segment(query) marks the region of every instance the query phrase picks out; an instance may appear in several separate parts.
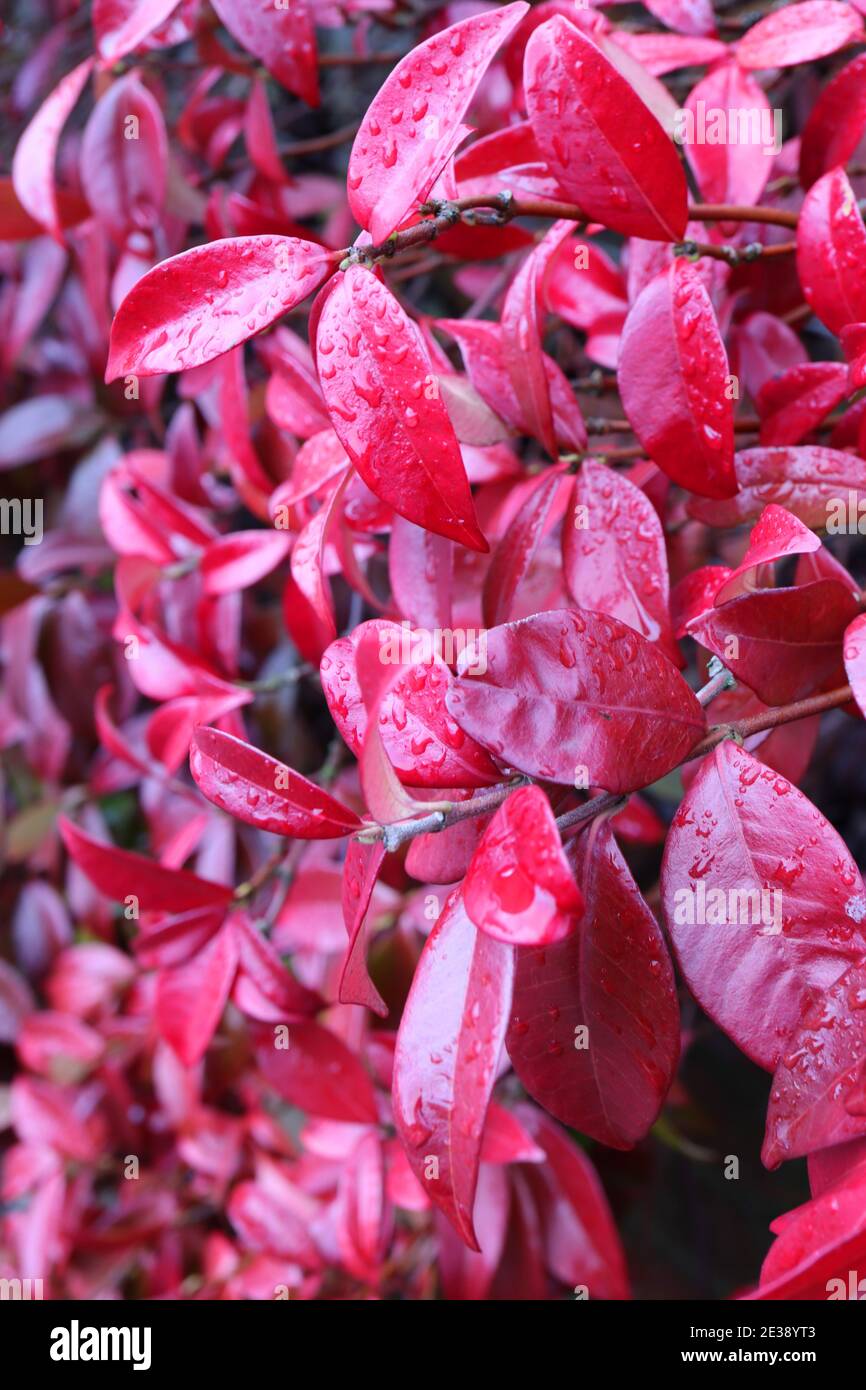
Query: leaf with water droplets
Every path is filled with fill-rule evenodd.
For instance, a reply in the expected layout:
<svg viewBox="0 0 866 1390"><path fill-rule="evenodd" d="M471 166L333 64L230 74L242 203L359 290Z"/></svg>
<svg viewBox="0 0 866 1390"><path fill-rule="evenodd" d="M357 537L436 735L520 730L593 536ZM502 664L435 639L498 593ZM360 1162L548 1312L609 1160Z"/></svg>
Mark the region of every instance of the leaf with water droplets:
<svg viewBox="0 0 866 1390"><path fill-rule="evenodd" d="M495 939L518 946L539 945L560 941L571 933L583 908L583 899L563 853L559 833L547 798L539 787L533 786L515 790L495 813L470 863L463 885L463 903L473 923Z"/></svg>
<svg viewBox="0 0 866 1390"><path fill-rule="evenodd" d="M617 376L624 409L638 438L654 462L675 482L701 496L728 499L738 490L734 466L733 404L728 392L729 366L712 303L696 268L679 258L666 270L650 281L631 308L623 330Z"/></svg>
<svg viewBox="0 0 866 1390"><path fill-rule="evenodd" d="M849 372L846 363L828 362L810 362L797 365L765 383L758 394L756 402L760 419L760 443L765 446L796 445L820 425L825 418L849 393Z"/></svg>
<svg viewBox="0 0 866 1390"><path fill-rule="evenodd" d="M63 240L62 221L55 179L55 162L61 134L65 124L83 90L94 64L94 58L88 58L66 75L50 93L31 120L17 142L12 164L12 182L16 196L27 213L58 240Z"/></svg>
<svg viewBox="0 0 866 1390"><path fill-rule="evenodd" d="M796 1300L825 1301L832 1299L862 1298L864 1287L860 1274L866 1254L866 1171L860 1170L852 1174L849 1180L777 1219L770 1228L778 1235L762 1266L759 1287L747 1297L751 1300ZM855 1289L850 1290L853 1272Z"/></svg>
<svg viewBox="0 0 866 1390"><path fill-rule="evenodd" d="M866 127L866 53L861 53L833 76L820 93L809 114L800 136L799 174L802 187L807 189L831 168L846 166L855 152Z"/></svg>
<svg viewBox="0 0 866 1390"><path fill-rule="evenodd" d="M866 614L861 614L852 621L845 631L843 642L843 656L846 674L855 700L861 712L866 716Z"/></svg>
<svg viewBox="0 0 866 1390"><path fill-rule="evenodd" d="M514 949L475 929L466 912L458 888L450 896L422 951L397 1035L392 1092L395 1123L413 1172L434 1204L445 1213L468 1247L479 1249L473 1223L473 1209L486 1116L510 1012L514 963Z"/></svg>
<svg viewBox="0 0 866 1390"><path fill-rule="evenodd" d="M629 1149L649 1132L670 1086L679 1054L679 1013L672 967L661 931L633 880L609 826L602 822L583 834L570 850L586 905L576 931L560 943L518 950L512 1016L506 1040L512 1063L523 1084L536 1101L563 1123L615 1148Z"/></svg>
<svg viewBox="0 0 866 1390"><path fill-rule="evenodd" d="M806 525L817 529L826 527L832 504L837 509L841 498L847 503L849 492L854 492L857 507L866 501L866 463L851 453L821 446L805 445L796 447L758 447L737 453L734 460L739 490L736 496L728 500L690 499L688 509L691 516L714 527L733 527L756 520L765 505L775 503L785 507Z"/></svg>
<svg viewBox="0 0 866 1390"><path fill-rule="evenodd" d="M863 19L854 7L839 0L805 0L798 4L789 4L759 19L737 43L735 50L737 60L741 66L750 69L786 68L824 57L849 44L863 40Z"/></svg>
<svg viewBox="0 0 866 1390"><path fill-rule="evenodd" d="M319 105L318 69L313 7L310 0L292 0L286 5L270 0L211 0L213 8L224 25L241 46L261 61L265 67L286 89L314 107Z"/></svg>
<svg viewBox="0 0 866 1390"><path fill-rule="evenodd" d="M145 376L184 370L207 363L266 328L316 289L334 265L329 253L320 246L291 237L253 236L224 239L192 248L157 265L135 284L119 306L113 322L106 381L131 373Z"/></svg>
<svg viewBox="0 0 866 1390"><path fill-rule="evenodd" d="M685 175L673 144L652 112L596 44L561 16L556 16L534 31L527 44L524 65L524 86L529 117L541 153L566 195L575 200L588 216L625 235L665 241L681 239L687 222L687 188Z"/></svg>
<svg viewBox="0 0 866 1390"><path fill-rule="evenodd" d="M841 838L811 802L793 784L728 740L706 758L670 826L662 867L661 894L668 929L685 980L700 1005L749 1057L768 1070L775 1068L800 1017L804 1000L821 995L866 949L861 923L866 912L866 895L860 873Z"/></svg>
<svg viewBox="0 0 866 1390"><path fill-rule="evenodd" d="M689 635L714 654L767 705L779 705L802 699L818 690L844 684L842 645L844 630L858 613L858 602L846 585L832 578L787 588L757 590L743 595L705 613L690 626Z"/></svg>
<svg viewBox="0 0 866 1390"><path fill-rule="evenodd" d="M341 838L360 828L361 822L353 812L303 776L240 739L212 728L200 727L194 732L190 758L190 770L196 783L207 798L229 814L260 829L301 839Z"/></svg>
<svg viewBox="0 0 866 1390"><path fill-rule="evenodd" d="M804 297L814 312L831 331L837 334L848 325L866 321L866 285L862 272L866 256L866 230L858 208L856 195L844 170L837 167L816 181L806 194L797 223L797 267Z"/></svg>
<svg viewBox="0 0 866 1390"><path fill-rule="evenodd" d="M401 515L423 527L481 552L489 548L476 522L471 492L458 442L440 394L437 378L417 326L410 320L388 288L367 269L352 265L336 282L323 307L316 335L316 360L324 398L338 436L367 486Z"/></svg>
<svg viewBox="0 0 866 1390"><path fill-rule="evenodd" d="M657 512L644 491L621 474L590 458L583 461L574 483L572 499L562 529L563 574L577 606L604 613L628 625L677 661L679 657L673 639L668 605L669 591L668 566L663 530Z"/></svg>
<svg viewBox="0 0 866 1390"><path fill-rule="evenodd" d="M714 606L718 607L739 595L766 587L765 574L772 571L773 562L788 556L812 553L821 550L821 541L794 514L775 504L769 504L763 511L753 527L747 548L740 563L721 584L714 595Z"/></svg>
<svg viewBox="0 0 866 1390"><path fill-rule="evenodd" d="M809 1000L778 1064L771 1089L762 1159L770 1170L786 1160L866 1135L866 962L859 961L846 971L822 996ZM861 904L861 915L866 917L866 896Z"/></svg>
<svg viewBox="0 0 866 1390"><path fill-rule="evenodd" d="M623 623L596 612L564 610L544 613L491 629L487 634L486 671L472 674L470 653L458 665L458 677L447 696L448 708L465 731L493 753L498 760L529 775L569 785L596 786L617 792L631 791L655 781L676 766L706 730L703 710L669 658Z"/></svg>
<svg viewBox="0 0 866 1390"><path fill-rule="evenodd" d="M355 139L349 161L347 179L349 206L358 223L369 231L375 244L381 243L427 193L464 136L463 119L478 86L496 52L529 8L521 1L493 11L486 10L451 25L412 49L394 68L368 108Z"/></svg>

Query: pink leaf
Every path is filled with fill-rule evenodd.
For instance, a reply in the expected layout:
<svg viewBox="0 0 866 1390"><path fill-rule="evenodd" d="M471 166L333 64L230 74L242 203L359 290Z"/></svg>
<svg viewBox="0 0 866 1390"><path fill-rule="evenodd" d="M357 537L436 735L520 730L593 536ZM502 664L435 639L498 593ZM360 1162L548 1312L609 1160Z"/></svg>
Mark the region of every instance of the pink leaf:
<svg viewBox="0 0 866 1390"><path fill-rule="evenodd" d="M62 240L62 223L55 180L54 168L61 132L85 85L94 65L94 58L88 58L66 75L45 100L30 122L18 141L12 163L12 177L15 193L26 211L58 240Z"/></svg>
<svg viewBox="0 0 866 1390"><path fill-rule="evenodd" d="M814 313L837 335L847 325L866 321L866 288L858 269L866 259L866 231L857 204L856 196L843 169L837 167L823 176L811 187L804 200L797 225L797 268L804 296Z"/></svg>
<svg viewBox="0 0 866 1390"><path fill-rule="evenodd" d="M169 1043L186 1067L194 1066L205 1053L219 1024L237 967L237 944L235 934L227 925L187 963L172 969L163 969L158 976L154 1009L156 1026L160 1035Z"/></svg>
<svg viewBox="0 0 866 1390"><path fill-rule="evenodd" d="M781 9L762 17L736 45L736 57L741 66L752 69L785 68L826 56L849 44L863 39L863 19L852 6L837 0L804 0L804 3L786 5Z"/></svg>
<svg viewBox="0 0 866 1390"><path fill-rule="evenodd" d="M121 245L133 231L153 229L160 220L166 191L168 154L166 130L159 104L134 73L130 73L108 89L96 104L84 131L80 159L82 184L94 214ZM130 117L136 121L135 138L128 136Z"/></svg>
<svg viewBox="0 0 866 1390"><path fill-rule="evenodd" d="M232 896L232 889L222 884L210 882L185 871L167 868L138 854L96 841L65 818L59 824L61 836L72 859L100 892L116 901L122 901L129 895L137 897L141 910L175 912L229 902Z"/></svg>
<svg viewBox="0 0 866 1390"><path fill-rule="evenodd" d="M307 0L292 0L288 6L268 0L210 0L218 17L241 46L261 61L265 67L286 89L314 107L319 105L318 67L313 13L315 7Z"/></svg>

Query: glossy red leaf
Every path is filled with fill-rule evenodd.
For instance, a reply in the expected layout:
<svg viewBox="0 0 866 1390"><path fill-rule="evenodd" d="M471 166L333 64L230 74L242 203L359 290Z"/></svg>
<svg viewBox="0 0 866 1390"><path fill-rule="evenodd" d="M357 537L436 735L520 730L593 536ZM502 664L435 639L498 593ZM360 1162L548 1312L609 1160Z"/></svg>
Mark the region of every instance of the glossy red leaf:
<svg viewBox="0 0 866 1390"><path fill-rule="evenodd" d="M60 819L59 828L66 848L74 862L101 893L118 902L131 895L137 898L140 910L174 912L227 903L231 900L234 890L219 883L209 882L191 873L167 867L136 853L98 842L66 819Z"/></svg>
<svg viewBox="0 0 866 1390"><path fill-rule="evenodd" d="M256 1058L265 1080L283 1100L313 1116L360 1124L376 1123L376 1101L370 1077L362 1063L336 1034L314 1022L290 1024L287 1047L282 1045L282 1038L269 1029L261 1029L256 1046Z"/></svg>
<svg viewBox="0 0 866 1390"><path fill-rule="evenodd" d="M690 635L715 655L767 705L778 705L804 698L824 686L843 685L842 644L845 629L857 614L858 604L848 588L836 579L825 579L801 586L747 593L704 614L691 625Z"/></svg>
<svg viewBox="0 0 866 1390"><path fill-rule="evenodd" d="M855 700L861 712L866 716L866 615L860 615L853 620L845 631L843 646L843 656L846 674Z"/></svg>
<svg viewBox="0 0 866 1390"><path fill-rule="evenodd" d="M349 843L344 864L342 882L342 911L349 939L349 945L339 981L338 997L341 1003L362 1005L382 1017L387 1017L389 1010L370 977L366 964L367 944L365 922L385 853L385 847L382 840L367 844L352 838Z"/></svg>
<svg viewBox="0 0 866 1390"><path fill-rule="evenodd" d="M561 465L543 473L506 529L495 550L484 581L482 600L484 621L489 626L500 624L510 619L516 598L537 554L545 533L555 522L558 504L568 484Z"/></svg>
<svg viewBox="0 0 866 1390"><path fill-rule="evenodd" d="M427 193L465 134L463 119L478 86L496 52L529 8L522 2L474 14L437 33L410 51L394 68L368 108L354 142L348 166L347 183L350 208L358 223L369 231L375 244L381 243Z"/></svg>
<svg viewBox="0 0 866 1390"><path fill-rule="evenodd" d="M87 58L64 77L45 100L18 140L12 163L12 180L17 197L25 210L43 227L58 239L62 239L62 222L55 180L55 163L62 130L86 84L94 64L94 58Z"/></svg>
<svg viewBox="0 0 866 1390"><path fill-rule="evenodd" d="M788 1049L805 1000L819 997L864 951L866 941L861 926L866 898L860 872L837 833L798 788L728 740L705 759L671 824L662 867L661 892L667 925L686 983L706 1013L757 1063L771 1071Z"/></svg>
<svg viewBox="0 0 866 1390"><path fill-rule="evenodd" d="M784 68L821 58L863 38L863 19L855 8L839 0L803 0L803 3L788 5L759 19L736 44L736 59L743 67L751 69Z"/></svg>
<svg viewBox="0 0 866 1390"><path fill-rule="evenodd" d="M318 69L314 22L314 7L309 0L292 0L290 5L275 4L272 0L246 0L241 5L235 0L211 0L213 7L221 21L242 47L261 61L266 69L288 90L315 108L319 103Z"/></svg>
<svg viewBox="0 0 866 1390"><path fill-rule="evenodd" d="M845 166L855 152L866 127L866 54L861 53L838 72L823 87L804 125L800 139L799 169L802 186L808 188L830 169Z"/></svg>
<svg viewBox="0 0 866 1390"><path fill-rule="evenodd" d="M658 642L669 655L674 651L668 604L668 569L664 536L658 514L644 491L623 475L589 457L583 461L574 482L572 498L562 529L563 570L568 587L578 606L607 614L628 625L649 641Z"/></svg>
<svg viewBox="0 0 866 1390"><path fill-rule="evenodd" d="M566 196L578 203L588 216L626 235L666 241L682 238L687 221L687 190L685 176L672 142L646 104L593 41L558 15L534 31L525 49L524 86L528 112L539 149Z"/></svg>
<svg viewBox="0 0 866 1390"><path fill-rule="evenodd" d="M866 291L860 271L866 255L866 229L858 209L856 196L843 169L837 167L816 181L805 197L797 225L797 267L804 297L817 316L837 335L845 326L866 320Z"/></svg>
<svg viewBox="0 0 866 1390"><path fill-rule="evenodd" d="M564 239L573 233L573 223L562 221L554 224L523 262L506 294L501 317L501 340L503 361L523 419L530 433L541 440L551 457L557 456L549 386L542 347L542 307L540 300L546 274Z"/></svg>
<svg viewBox="0 0 866 1390"><path fill-rule="evenodd" d="M584 903L564 854L550 804L540 788L533 786L514 791L495 813L469 865L462 888L464 908L475 926L495 939L516 946L538 946L558 942L573 932Z"/></svg>
<svg viewBox="0 0 866 1390"><path fill-rule="evenodd" d="M692 122L684 125L684 146L703 198L710 203L755 205L759 202L773 167L775 136L770 104L762 88L732 60L710 71L689 93L683 109L692 116ZM710 137L722 129L727 139L715 140Z"/></svg>
<svg viewBox="0 0 866 1390"><path fill-rule="evenodd" d="M196 247L160 263L138 281L123 300L113 321L106 381L132 373L144 376L184 370L209 362L261 331L315 290L334 264L323 247L291 237L258 236L231 238Z"/></svg>
<svg viewBox="0 0 866 1390"><path fill-rule="evenodd" d="M160 971L157 981L154 1009L156 1026L159 1033L171 1046L185 1066L191 1067L201 1059L211 1042L225 1007L237 967L238 954L236 937L230 925L226 925L216 936L185 964Z"/></svg>
<svg viewBox="0 0 866 1390"><path fill-rule="evenodd" d="M704 497L730 498L737 490L734 462L733 408L728 390L729 367L712 304L696 268L680 258L645 287L627 317L621 341L617 376L623 405L631 425L650 457L673 481Z"/></svg>
<svg viewBox="0 0 866 1390"><path fill-rule="evenodd" d="M609 827L601 823L579 839L574 854L585 902L584 914L574 934L558 944L518 951L512 1017L507 1037L508 1052L519 1078L536 1101L562 1122L615 1148L630 1148L646 1134L656 1118L673 1076L679 1052L679 1015L673 972L661 931L632 878Z"/></svg>
<svg viewBox="0 0 866 1390"><path fill-rule="evenodd" d="M485 1119L510 1011L514 961L513 949L476 930L465 912L458 889L449 898L422 952L397 1034L392 1093L395 1122L413 1172L433 1203L444 1212L469 1248L479 1249L473 1223L473 1210Z"/></svg>
<svg viewBox="0 0 866 1390"><path fill-rule="evenodd" d="M616 619L584 610L549 612L492 629L487 635L487 672L471 675L471 649L458 667L459 676L447 697L448 708L462 728L503 762L530 775L570 785L596 786L623 793L654 781L675 766L701 737L705 726L701 707L673 664L652 645Z"/></svg>
<svg viewBox="0 0 866 1390"><path fill-rule="evenodd" d="M718 588L714 596L714 606L718 607L745 592L760 589L761 569L786 556L805 554L821 550L821 541L794 514L775 504L769 504L763 511L752 529L747 549L739 565Z"/></svg>
<svg viewBox="0 0 866 1390"><path fill-rule="evenodd" d="M85 128L80 157L82 185L94 214L121 245L132 232L153 229L160 220L166 193L168 153L166 129L159 103L134 73L130 73L112 85L97 102Z"/></svg>
<svg viewBox="0 0 866 1390"><path fill-rule="evenodd" d="M300 774L238 738L211 728L200 727L195 731L190 755L190 769L194 779L205 796L224 811L247 823L275 833L303 839L341 838L359 827L361 823L354 813Z"/></svg>
<svg viewBox="0 0 866 1390"><path fill-rule="evenodd" d="M477 550L487 550L487 544L477 524L470 489L456 436L436 386L429 359L417 329L387 288L368 270L354 265L341 276L323 307L316 339L317 364L323 393L335 429L347 453L372 491L410 521Z"/></svg>
<svg viewBox="0 0 866 1390"><path fill-rule="evenodd" d="M866 1174L858 1174L852 1180L787 1214L781 1223L773 1223L779 1234L762 1266L759 1288L747 1297L759 1300L828 1300L834 1279L837 1297L851 1298L851 1276L854 1272L855 1297L861 1297L860 1271L866 1252Z"/></svg>
<svg viewBox="0 0 866 1390"><path fill-rule="evenodd" d="M844 973L823 995L808 1002L776 1070L770 1095L762 1160L767 1168L775 1168L783 1161L866 1135L866 961L860 960ZM859 909L866 917L866 896Z"/></svg>
<svg viewBox="0 0 866 1390"><path fill-rule="evenodd" d="M761 447L738 452L734 459L739 490L736 496L727 501L692 498L689 502L690 515L715 527L733 527L757 519L765 505L773 503L783 506L808 526L818 528L826 527L831 505L853 492L857 500L866 499L866 462L842 450L810 445L797 447Z"/></svg>
<svg viewBox="0 0 866 1390"><path fill-rule="evenodd" d="M763 446L796 445L814 430L829 413L849 394L848 371L846 364L833 362L811 362L798 365L762 386L757 398L758 412L761 418L760 441Z"/></svg>

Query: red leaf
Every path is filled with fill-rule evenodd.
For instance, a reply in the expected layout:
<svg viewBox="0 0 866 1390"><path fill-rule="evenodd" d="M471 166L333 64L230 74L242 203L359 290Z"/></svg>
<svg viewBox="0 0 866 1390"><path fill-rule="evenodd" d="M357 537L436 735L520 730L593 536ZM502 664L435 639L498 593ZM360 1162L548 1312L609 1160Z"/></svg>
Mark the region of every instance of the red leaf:
<svg viewBox="0 0 866 1390"><path fill-rule="evenodd" d="M469 865L462 889L465 911L476 927L498 941L517 946L539 946L560 941L571 933L583 908L583 899L563 853L559 833L547 798L539 787L533 786L514 791L495 813Z"/></svg>
<svg viewBox="0 0 866 1390"><path fill-rule="evenodd" d="M826 56L849 44L863 39L863 20L853 7L838 0L804 0L804 3L787 5L776 12L763 16L736 44L736 59L743 67L752 69L785 68Z"/></svg>
<svg viewBox="0 0 866 1390"><path fill-rule="evenodd" d="M473 1223L473 1210L484 1124L510 1010L514 960L513 949L474 929L456 889L449 899L422 952L398 1031L392 1092L395 1122L412 1169L433 1203L443 1211L470 1249L479 1249Z"/></svg>
<svg viewBox="0 0 866 1390"><path fill-rule="evenodd" d="M860 874L840 837L798 788L727 740L705 759L670 827L662 868L661 891L667 925L685 979L702 1008L759 1065L773 1070L797 1025L804 999L822 994L866 948L866 939L858 926L866 899Z"/></svg>
<svg viewBox="0 0 866 1390"><path fill-rule="evenodd" d="M558 15L534 31L525 49L524 84L528 113L540 151L567 196L574 199L589 217L626 235L666 241L682 238L687 222L687 185L675 148L648 107L592 40Z"/></svg>
<svg viewBox="0 0 866 1390"><path fill-rule="evenodd" d="M486 10L455 23L411 50L394 68L369 107L353 144L347 175L349 206L359 224L369 230L375 244L381 243L426 194L464 136L463 119L478 86L495 53L527 11L526 3L514 3L494 11Z"/></svg>
<svg viewBox="0 0 866 1390"><path fill-rule="evenodd" d="M803 446L786 448L754 448L740 452L734 457L739 493L728 501L712 501L694 498L689 503L690 515L715 527L733 527L756 519L766 504L777 503L793 513L808 527L822 528L826 527L831 504L847 498L851 491L866 500L866 462L849 453L817 446Z"/></svg>
<svg viewBox="0 0 866 1390"><path fill-rule="evenodd" d="M510 618L516 597L532 565L545 532L557 517L551 517L551 510L569 484L562 471L566 465L560 465L543 473L510 523L495 550L484 581L482 604L485 623L492 626L505 622Z"/></svg>
<svg viewBox="0 0 866 1390"><path fill-rule="evenodd" d="M261 61L265 67L286 89L314 107L319 106L318 66L313 15L310 0L292 0L290 5L279 5L270 0L246 0L241 5L235 0L210 0L221 21L241 46Z"/></svg>
<svg viewBox="0 0 866 1390"><path fill-rule="evenodd" d="M367 970L365 921L385 853L383 841L366 844L353 839L349 843L343 869L342 888L342 911L349 939L349 945L340 976L338 996L341 1003L362 1005L382 1017L387 1017L389 1010L372 981Z"/></svg>
<svg viewBox="0 0 866 1390"><path fill-rule="evenodd" d="M866 716L866 614L855 617L844 633L843 656L846 674L855 700L861 712Z"/></svg>
<svg viewBox="0 0 866 1390"><path fill-rule="evenodd" d="M786 1160L866 1135L866 961L859 961L844 973L823 995L808 1002L776 1070L771 1091L762 1160L771 1170ZM858 909L861 918L866 916L866 896Z"/></svg>
<svg viewBox="0 0 866 1390"><path fill-rule="evenodd" d="M227 924L206 946L184 965L160 971L157 981L154 1009L155 1022L159 1033L171 1046L185 1066L194 1066L205 1053L219 1024L237 968L237 939L231 926Z"/></svg>
<svg viewBox="0 0 866 1390"><path fill-rule="evenodd" d="M757 568L770 565L777 560L787 556L810 553L821 549L821 541L790 512L775 504L769 504L763 511L752 529L747 549L740 563L717 589L714 598L714 606L718 607L744 592L761 589L760 578L753 573Z"/></svg>
<svg viewBox="0 0 866 1390"><path fill-rule="evenodd" d="M289 552L290 538L285 532L261 530L235 531L213 542L203 554L200 566L205 594L214 595L229 594L255 585L285 559Z"/></svg>
<svg viewBox="0 0 866 1390"><path fill-rule="evenodd" d="M851 1181L788 1214L762 1267L759 1288L748 1298L762 1300L783 1300L804 1299L825 1301L830 1297L831 1281L835 1281L834 1298L862 1298L862 1285L859 1274L866 1251L866 1177L865 1173L855 1176ZM851 1273L856 1287L851 1293Z"/></svg>
<svg viewBox="0 0 866 1390"><path fill-rule="evenodd" d="M166 191L168 153L166 131L159 103L133 72L113 84L97 102L86 126L81 147L80 163L82 184L94 214L121 245L133 231L153 229L160 220ZM130 117L136 121L133 138L128 134Z"/></svg>
<svg viewBox="0 0 866 1390"><path fill-rule="evenodd" d="M290 1024L287 1047L278 1046L279 1040L269 1029L261 1029L256 1046L256 1059L265 1079L282 1099L313 1116L360 1124L375 1123L377 1119L376 1102L370 1077L360 1061L334 1033L314 1022Z"/></svg>
<svg viewBox="0 0 866 1390"><path fill-rule="evenodd" d="M859 269L866 259L866 229L858 209L856 196L843 169L837 167L819 179L806 194L797 225L797 267L804 297L817 316L836 334L847 325L866 321L866 289Z"/></svg>
<svg viewBox="0 0 866 1390"><path fill-rule="evenodd" d="M596 1171L583 1149L571 1141L551 1119L534 1107L522 1104L517 1113L546 1155L547 1163L538 1173L548 1187L550 1198L544 1218L545 1239L548 1264L557 1277L570 1288L586 1284L591 1298L628 1299L629 1287L625 1258L613 1218Z"/></svg>
<svg viewBox="0 0 866 1390"><path fill-rule="evenodd" d="M182 912L186 910L226 903L232 899L232 889L222 884L207 881L191 873L165 867L158 862L138 854L96 841L65 818L60 818L59 827L65 846L72 859L99 891L115 901L122 901L129 896L138 897L140 909L146 911Z"/></svg>
<svg viewBox="0 0 866 1390"><path fill-rule="evenodd" d="M693 131L685 124L685 133L693 136L683 142L703 198L712 203L753 205L758 203L773 167L774 135L770 104L762 88L732 60L709 72L692 90L686 100L684 110L693 116ZM723 121L727 139L724 143L712 142L702 123L707 112L713 122ZM744 139L743 132L745 122L748 136Z"/></svg>
<svg viewBox="0 0 866 1390"><path fill-rule="evenodd" d="M367 269L354 265L339 277L323 308L316 337L317 362L323 393L335 430L361 476L374 493L410 521L479 551L488 547L477 524L471 494L457 439L438 391L429 358L418 331L388 289Z"/></svg>
<svg viewBox="0 0 866 1390"><path fill-rule="evenodd" d="M458 342L470 380L487 404L511 427L521 433L532 433L531 425L524 417L505 364L501 326L488 321L466 319L462 320L439 320L436 324ZM578 403L560 367L545 354L544 365L548 378L555 439L564 447L582 451L586 444L586 430Z"/></svg>
<svg viewBox="0 0 866 1390"><path fill-rule="evenodd" d="M542 347L542 309L540 299L546 273L563 240L573 232L573 223L564 221L555 223L523 262L509 288L502 308L501 323L502 356L523 419L530 433L539 439L552 457L558 457L553 423L549 383L546 372Z"/></svg>
<svg viewBox="0 0 866 1390"><path fill-rule="evenodd" d="M727 499L737 491L734 463L733 408L726 391L729 367L712 304L697 270L685 260L679 259L647 285L629 312L621 338L618 381L624 409L640 441L653 460L675 482L702 496Z"/></svg>
<svg viewBox="0 0 866 1390"><path fill-rule="evenodd" d="M705 614L692 625L689 634L721 660L768 705L779 705L804 698L820 688L843 684L842 645L844 631L858 612L858 603L849 590L836 579L825 579L799 587L757 591L741 596Z"/></svg>
<svg viewBox="0 0 866 1390"><path fill-rule="evenodd" d="M513 1011L507 1039L509 1057L526 1089L547 1111L566 1124L615 1148L628 1149L645 1136L654 1122L672 1080L679 1054L679 1016L673 972L660 928L634 882L609 827L601 822L578 840L575 851L585 902L584 914L574 934L557 945L518 951Z"/></svg>
<svg viewBox="0 0 866 1390"><path fill-rule="evenodd" d="M231 919L237 938L240 971L283 1018L315 1012L322 1004L317 995L300 984L284 966L270 941L258 930L244 913L235 913Z"/></svg>
<svg viewBox="0 0 866 1390"><path fill-rule="evenodd" d="M18 140L12 164L12 180L15 192L23 208L42 226L58 239L62 241L62 223L55 180L54 168L61 132L85 85L94 65L94 58L88 58L66 75L47 97Z"/></svg>
<svg viewBox="0 0 866 1390"><path fill-rule="evenodd" d="M803 187L808 188L830 169L847 165L859 143L866 125L866 54L861 53L832 77L823 88L811 111L800 136L800 179Z"/></svg>
<svg viewBox="0 0 866 1390"><path fill-rule="evenodd" d="M577 605L618 619L671 655L675 651L668 608L668 571L665 540L658 514L644 491L621 474L589 458L582 463L574 483L572 500L562 530L563 568L568 587Z"/></svg>
<svg viewBox="0 0 866 1390"><path fill-rule="evenodd" d="M697 700L669 659L619 621L590 611L545 613L493 629L487 634L487 672L470 676L467 662L461 661L457 680L447 696L447 706L461 727L502 761L526 774L570 785L597 786L619 793L647 785L672 769L702 735L706 722Z"/></svg>
<svg viewBox="0 0 866 1390"><path fill-rule="evenodd" d="M844 363L826 362L808 362L794 367L778 377L765 383L757 397L758 412L761 418L760 439L762 445L796 445L816 428L821 422L849 393L848 368Z"/></svg>
<svg viewBox="0 0 866 1390"><path fill-rule="evenodd" d="M94 0L92 19L99 54L106 64L117 62L142 44L154 30L158 29L178 6L178 0Z"/></svg>
<svg viewBox="0 0 866 1390"><path fill-rule="evenodd" d="M123 300L113 322L106 381L131 373L146 376L189 369L210 361L264 329L306 297L324 280L334 262L322 247L290 237L256 236L226 239L190 249L157 265L137 282Z"/></svg>
<svg viewBox="0 0 866 1390"><path fill-rule="evenodd" d="M190 770L199 788L214 804L237 818L264 830L301 839L342 838L361 826L361 822L353 812L300 774L238 738L211 728L200 727L195 731L190 756Z"/></svg>

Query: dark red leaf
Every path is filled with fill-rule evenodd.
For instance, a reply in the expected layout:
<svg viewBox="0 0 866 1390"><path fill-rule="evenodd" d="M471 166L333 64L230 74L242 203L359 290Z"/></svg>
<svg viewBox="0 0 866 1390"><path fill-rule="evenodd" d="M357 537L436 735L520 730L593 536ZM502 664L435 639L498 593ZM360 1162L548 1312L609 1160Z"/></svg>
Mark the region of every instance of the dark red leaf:
<svg viewBox="0 0 866 1390"><path fill-rule="evenodd" d="M234 890L219 883L210 882L184 871L165 867L158 862L138 854L96 841L65 818L60 820L59 829L69 854L85 875L100 892L116 901L122 901L129 896L137 897L141 910L176 912L230 902Z"/></svg>
<svg viewBox="0 0 866 1390"><path fill-rule="evenodd" d="M360 1061L336 1034L314 1022L292 1023L288 1030L287 1046L282 1046L282 1037L267 1029L261 1029L256 1046L256 1059L265 1079L282 1099L314 1116L346 1122L365 1124L377 1122L376 1102L370 1077Z"/></svg>

